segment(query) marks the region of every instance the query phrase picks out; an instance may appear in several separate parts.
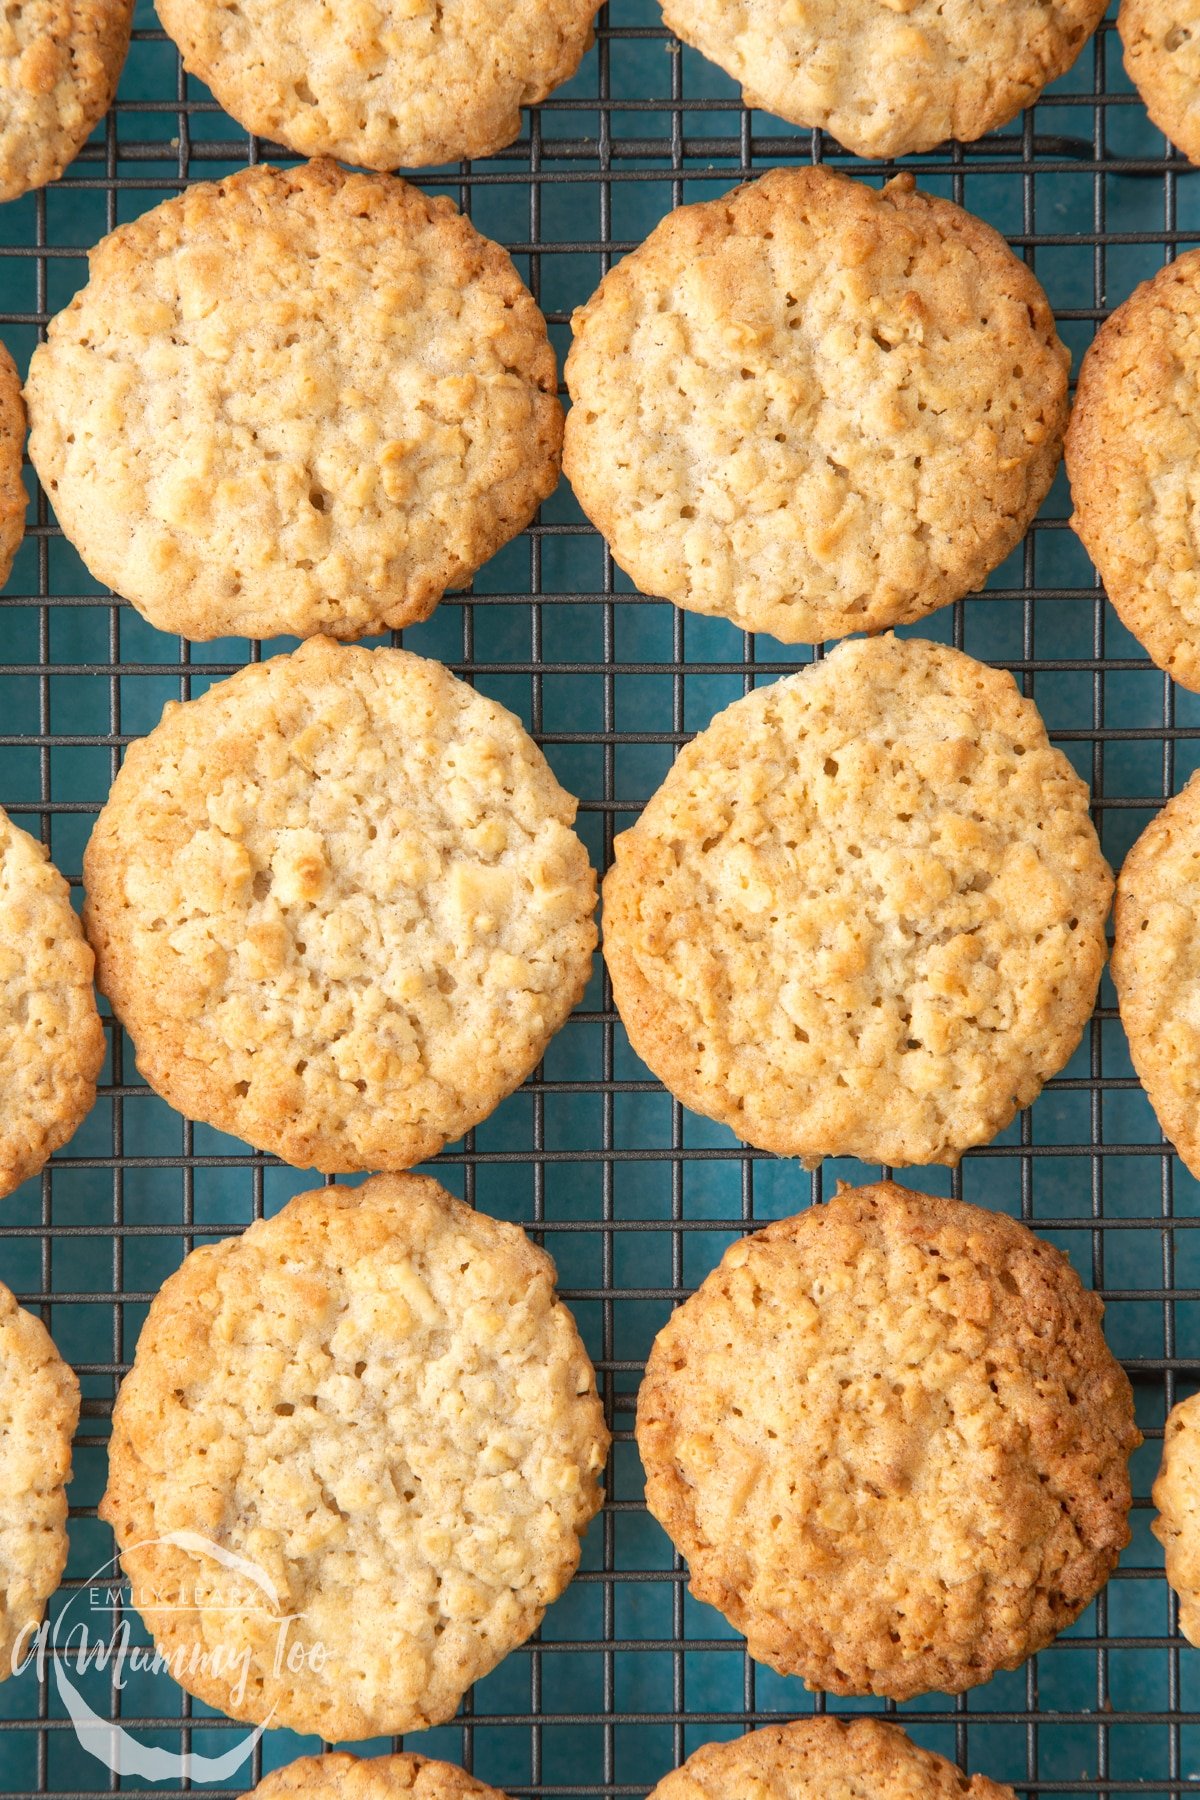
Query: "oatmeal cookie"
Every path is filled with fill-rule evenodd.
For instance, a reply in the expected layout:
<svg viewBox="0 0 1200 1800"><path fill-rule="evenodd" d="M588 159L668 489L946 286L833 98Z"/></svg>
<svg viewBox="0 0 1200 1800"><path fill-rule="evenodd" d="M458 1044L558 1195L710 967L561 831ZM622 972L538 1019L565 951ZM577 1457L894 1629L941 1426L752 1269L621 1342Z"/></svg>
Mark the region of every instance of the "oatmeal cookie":
<svg viewBox="0 0 1200 1800"><path fill-rule="evenodd" d="M978 587L1020 541L1052 483L1067 417L1068 357L1040 284L996 232L949 201L918 192L907 174L878 189L823 168L779 169L714 201L678 208L606 276L595 296L575 313L566 377L573 403L566 426L565 467L580 503L641 590L789 641L813 642L918 619Z"/></svg>
<svg viewBox="0 0 1200 1800"><path fill-rule="evenodd" d="M842 1191L830 1202L738 1241L656 1338L637 1403L637 1441L645 1467L647 1505L689 1563L691 1590L745 1633L751 1656L828 1692L906 1698L928 1691L961 1692L1023 1662L1078 1616L1108 1579L1129 1536L1129 1455L1139 1442L1129 1382L1104 1343L1099 1298L1083 1288L1065 1255L1004 1214L883 1184Z"/></svg>
<svg viewBox="0 0 1200 1800"><path fill-rule="evenodd" d="M329 154L379 171L490 156L520 135L522 107L536 104L573 75L590 43L598 0L371 0L353 7L318 0L156 0L163 24L179 46L186 68L207 84L226 111L248 130L283 144L301 156Z"/></svg>
<svg viewBox="0 0 1200 1800"><path fill-rule="evenodd" d="M964 1149L990 1141L1070 1058L1092 1009L1103 964L1112 879L1088 813L1088 792L1010 676L945 646L888 636L843 644L823 661L737 701L685 748L636 824L616 839L614 864L604 883L605 953L617 1006L634 1049L683 1104L730 1126L746 1141L785 1156L846 1155L891 1165L956 1162Z"/></svg>
<svg viewBox="0 0 1200 1800"><path fill-rule="evenodd" d="M153 625L200 640L231 634L356 637L414 623L526 525L558 480L562 417L546 324L505 251L479 234L446 198L431 198L394 177L351 174L324 160L284 171L258 165L218 182L199 183L111 234L91 253L89 282L53 321L32 360L27 388L31 456L63 528L94 576L131 601Z"/></svg>
<svg viewBox="0 0 1200 1800"><path fill-rule="evenodd" d="M134 0L21 0L0 10L0 201L8 201L59 178L112 104L130 41Z"/></svg>
<svg viewBox="0 0 1200 1800"><path fill-rule="evenodd" d="M295 652L246 668L197 699L168 707L159 726L130 748L85 852L85 923L97 956L98 981L135 1043L139 1070L175 1108L302 1166L328 1173L411 1167L481 1120L532 1071L587 983L595 940L595 876L572 825L576 807L516 718L433 662L393 648L368 651L313 638Z"/></svg>
<svg viewBox="0 0 1200 1800"><path fill-rule="evenodd" d="M527 1638L576 1570L581 1534L599 1506L608 1438L591 1366L570 1314L554 1294L554 1264L518 1227L474 1212L426 1177L375 1176L358 1189L325 1188L299 1197L241 1235L192 1252L155 1298L114 1411L108 1486L100 1513L114 1528L136 1604L177 1681L231 1717L340 1740L413 1731L450 1719L466 1689Z"/></svg>
<svg viewBox="0 0 1200 1800"><path fill-rule="evenodd" d="M804 126L822 128L857 155L880 158L930 150L950 138L971 142L1009 122L1070 67L1104 15L1105 0L772 0L663 0L664 18L672 30L742 85L744 103Z"/></svg>
<svg viewBox="0 0 1200 1800"><path fill-rule="evenodd" d="M1194 1394L1173 1406L1166 1420L1160 1469L1151 1494L1159 1515L1152 1523L1152 1530L1164 1548L1166 1578L1179 1600L1179 1626L1184 1637L1192 1644L1200 1647L1200 1394Z"/></svg>
<svg viewBox="0 0 1200 1800"><path fill-rule="evenodd" d="M0 1198L40 1171L53 1152L69 1140L92 1107L106 1043L93 992L94 960L70 901L68 884L49 861L45 848L0 811L0 1083Z"/></svg>
<svg viewBox="0 0 1200 1800"><path fill-rule="evenodd" d="M7 581L17 552L23 540L28 499L22 476L22 457L25 435L26 417L19 375L9 351L0 343L0 587Z"/></svg>
<svg viewBox="0 0 1200 1800"><path fill-rule="evenodd" d="M1124 49L1125 70L1134 83L1153 122L1194 163L1200 163L1200 5L1194 0L1122 0L1117 22Z"/></svg>
<svg viewBox="0 0 1200 1800"><path fill-rule="evenodd" d="M66 1484L71 1480L71 1445L79 1414L79 1389L76 1375L62 1359L42 1322L19 1306L10 1290L0 1283L0 1681L8 1678L29 1652L31 1637L62 1577L68 1552Z"/></svg>
<svg viewBox="0 0 1200 1800"><path fill-rule="evenodd" d="M1200 552L1197 548L1197 472L1200 467L1200 250L1187 252L1142 285L1103 323L1084 359L1066 443L1066 461L1074 505L1073 526L1096 567L1118 615L1156 663L1185 687L1200 692Z"/></svg>

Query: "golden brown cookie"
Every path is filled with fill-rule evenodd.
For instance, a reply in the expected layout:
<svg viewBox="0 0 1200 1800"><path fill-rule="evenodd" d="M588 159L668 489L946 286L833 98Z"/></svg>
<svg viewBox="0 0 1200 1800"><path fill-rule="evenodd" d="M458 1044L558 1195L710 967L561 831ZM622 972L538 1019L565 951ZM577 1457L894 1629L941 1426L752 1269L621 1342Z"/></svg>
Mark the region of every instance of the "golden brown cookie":
<svg viewBox="0 0 1200 1800"><path fill-rule="evenodd" d="M68 1141L91 1109L106 1048L93 990L94 959L70 900L68 884L52 865L43 846L18 827L0 809L0 1069L0 1198L40 1171L52 1153Z"/></svg>
<svg viewBox="0 0 1200 1800"><path fill-rule="evenodd" d="M1119 617L1156 663L1184 686L1200 692L1200 563L1194 528L1196 470L1200 462L1200 251L1189 251L1137 288L1100 328L1083 361L1066 444L1066 460L1075 510L1072 524L1096 566Z"/></svg>
<svg viewBox="0 0 1200 1800"><path fill-rule="evenodd" d="M1124 64L1154 123L1193 163L1200 162L1200 7L1195 0L1122 0L1117 22L1124 49Z"/></svg>
<svg viewBox="0 0 1200 1800"><path fill-rule="evenodd" d="M1163 1132L1191 1172L1200 1177L1200 776L1195 775L1144 830L1126 857L1117 882L1112 972L1133 1064L1153 1106Z"/></svg>
<svg viewBox="0 0 1200 1800"><path fill-rule="evenodd" d="M593 299L575 313L566 377L573 402L566 426L565 467L580 503L641 590L789 641L813 642L915 620L977 588L1023 537L1053 479L1066 423L1068 359L1041 286L997 233L950 202L918 192L906 174L880 190L823 168L779 169L714 201L679 208L607 275Z"/></svg>
<svg viewBox="0 0 1200 1800"><path fill-rule="evenodd" d="M918 1746L898 1726L865 1717L851 1721L826 1715L760 1729L734 1741L706 1743L657 1785L649 1800L745 1800L748 1793L756 1800L1015 1800L1013 1790L975 1774L968 1780L954 1764Z"/></svg>
<svg viewBox="0 0 1200 1800"><path fill-rule="evenodd" d="M17 1305L9 1289L0 1283L0 1681L8 1678L30 1653L32 1635L44 1614L46 1602L59 1586L68 1553L66 1484L71 1480L71 1445L79 1414L79 1386L74 1372L62 1359L41 1321Z"/></svg>
<svg viewBox="0 0 1200 1800"><path fill-rule="evenodd" d="M1200 1647L1200 1394L1194 1394L1174 1406L1166 1419L1160 1469L1151 1494L1160 1515L1152 1521L1151 1529L1164 1547L1166 1579L1179 1599L1179 1625L1182 1635L1191 1643Z"/></svg>
<svg viewBox="0 0 1200 1800"><path fill-rule="evenodd" d="M853 1190L738 1242L656 1338L638 1399L637 1440L646 1471L646 1503L689 1563L691 1590L745 1633L751 1656L818 1689L905 1699L927 1691L961 1692L1025 1661L1079 1615L1107 1580L1129 1535L1129 1454L1138 1443L1130 1384L1105 1344L1100 1300L1083 1288L1065 1256L1007 1215L882 1184Z"/></svg>
<svg viewBox="0 0 1200 1800"><path fill-rule="evenodd" d="M250 1793L249 1800L401 1800L402 1795L410 1800L506 1800L506 1796L475 1778L457 1765L402 1752L363 1760L345 1752L301 1758L268 1774Z"/></svg>
<svg viewBox="0 0 1200 1800"><path fill-rule="evenodd" d="M375 1176L358 1189L323 1188L299 1197L242 1235L193 1252L156 1296L114 1410L109 1480L100 1515L114 1527L135 1603L180 1684L229 1716L341 1740L405 1732L450 1719L464 1691L530 1635L577 1568L580 1536L602 1501L598 1480L609 1441L590 1363L570 1314L554 1294L554 1264L519 1228L472 1211L427 1177Z"/></svg>
<svg viewBox="0 0 1200 1800"><path fill-rule="evenodd" d="M0 11L0 201L8 201L60 177L113 102L130 39L135 0L19 0Z"/></svg>
<svg viewBox="0 0 1200 1800"><path fill-rule="evenodd" d="M28 499L22 475L22 463L26 425L26 418L20 379L12 358L6 347L0 344L0 586L7 581L17 552L23 540Z"/></svg>
<svg viewBox="0 0 1200 1800"><path fill-rule="evenodd" d="M855 155L889 157L930 150L951 137L971 142L1007 123L1070 67L1104 15L1106 0L716 0L714 0L663 0L664 18L672 30L742 84L744 102L800 125L823 128Z"/></svg>
<svg viewBox="0 0 1200 1800"><path fill-rule="evenodd" d="M91 253L89 282L54 321L32 360L27 388L31 455L63 528L94 576L128 598L154 624L192 638L325 634L348 639L425 619L448 587L462 582L524 526L558 481L562 418L546 324L505 251L478 234L447 198L430 198L393 177L351 174L324 160L284 171L258 165L217 183L198 183L110 235Z"/></svg>
<svg viewBox="0 0 1200 1800"><path fill-rule="evenodd" d="M411 1167L481 1120L530 1073L584 990L595 946L595 876L572 826L576 807L516 718L433 662L393 648L366 652L314 638L294 653L248 667L193 701L168 707L158 728L130 748L85 852L85 923L97 956L98 982L134 1040L140 1072L173 1106L299 1165L329 1172Z"/></svg>
<svg viewBox="0 0 1200 1800"><path fill-rule="evenodd" d="M247 129L307 156L327 154L380 171L492 155L519 136L522 107L536 104L574 74L591 41L597 0L375 0L351 13L320 0L240 0L235 7L218 0L158 0L159 15L180 49L186 68L209 86L225 110Z"/></svg>
<svg viewBox="0 0 1200 1800"><path fill-rule="evenodd" d="M737 701L685 748L636 824L616 839L614 864L604 883L605 953L617 1006L634 1049L683 1104L731 1126L745 1141L785 1156L850 1155L891 1165L956 1162L964 1149L991 1140L1071 1056L1091 1011L1102 968L1112 879L1089 816L1087 790L1010 677L946 646L888 636L842 644L826 660Z"/></svg>

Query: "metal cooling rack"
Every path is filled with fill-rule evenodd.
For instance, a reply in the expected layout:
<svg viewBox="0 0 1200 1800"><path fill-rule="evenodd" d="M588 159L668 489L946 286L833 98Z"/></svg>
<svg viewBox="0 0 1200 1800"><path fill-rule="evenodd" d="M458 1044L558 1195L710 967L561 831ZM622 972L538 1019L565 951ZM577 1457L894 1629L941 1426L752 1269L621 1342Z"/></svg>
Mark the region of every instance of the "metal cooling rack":
<svg viewBox="0 0 1200 1800"><path fill-rule="evenodd" d="M750 1661L718 1615L687 1597L681 1566L644 1508L631 1427L635 1389L653 1332L741 1230L820 1199L835 1176L868 1179L875 1171L831 1163L811 1178L682 1111L631 1056L601 974L525 1089L437 1165L442 1180L489 1211L523 1221L548 1244L595 1359L616 1440L604 1514L588 1536L583 1570L532 1643L474 1689L458 1721L409 1744L459 1760L515 1795L640 1795L702 1741L826 1704ZM969 1156L958 1173L906 1171L905 1181L1011 1210L1064 1247L1108 1302L1108 1337L1131 1373L1148 1442L1135 1461L1135 1539L1111 1585L1079 1623L1025 1668L956 1699L936 1695L905 1706L830 1701L841 1710L898 1712L921 1741L1029 1794L1200 1793L1200 1656L1182 1644L1147 1519L1165 1408L1200 1379L1200 1188L1167 1152L1131 1071L1109 985L1074 1062L997 1144ZM676 747L727 701L807 657L632 593L563 487L530 530L404 642L441 659L522 714L581 805L581 825L598 865L661 778ZM197 1242L237 1229L312 1181L172 1113L139 1083L128 1046L110 1025L111 1052L96 1113L41 1178L4 1204L0 1275L44 1317L83 1380L68 1579L54 1606L86 1603L112 1541L95 1517L112 1396L154 1289ZM667 210L787 159L853 162L828 141L741 108L731 83L663 31L653 0L610 0L580 76L529 118L527 135L498 158L427 176L513 251L565 352L570 311ZM1006 134L905 162L923 182L993 221L1036 267L1077 361L1099 318L1182 245L1200 239L1200 184L1154 131L1120 71L1119 44L1108 22L1070 75ZM161 708L263 653L239 641L193 647L157 633L90 581L37 493L35 521L0 605L0 801L43 839L77 886L82 845L128 741L153 725ZM1200 763L1200 702L1159 675L1117 623L1068 527L1062 476L1041 519L986 591L920 627L1014 671L1092 787L1097 823L1114 864L1157 806ZM144 0L117 106L62 184L0 210L0 329L23 366L44 323L84 280L83 252L107 231L188 183L265 156L190 82ZM119 1785L80 1748L52 1687L23 1676L0 1687L0 1790L92 1800ZM167 1747L215 1750L235 1733L161 1675L119 1689L99 1674L88 1693L97 1710ZM228 1792L237 1792L303 1747L288 1733L270 1733Z"/></svg>

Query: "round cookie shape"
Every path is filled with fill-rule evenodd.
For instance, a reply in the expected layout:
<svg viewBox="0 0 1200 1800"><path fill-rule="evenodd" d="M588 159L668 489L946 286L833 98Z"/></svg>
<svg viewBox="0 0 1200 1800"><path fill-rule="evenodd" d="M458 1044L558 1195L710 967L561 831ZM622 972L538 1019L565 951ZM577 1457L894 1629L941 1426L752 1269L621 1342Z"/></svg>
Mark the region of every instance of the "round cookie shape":
<svg viewBox="0 0 1200 1800"><path fill-rule="evenodd" d="M343 1752L301 1758L268 1774L250 1793L249 1800L402 1800L508 1800L505 1796L454 1764L409 1753L396 1753L365 1759Z"/></svg>
<svg viewBox="0 0 1200 1800"><path fill-rule="evenodd" d="M967 1778L949 1761L916 1745L900 1727L867 1718L848 1720L825 1715L756 1730L739 1739L705 1744L657 1785L648 1800L743 1800L748 1792L758 1800L901 1800L1014 1800L1013 1790L978 1775Z"/></svg>
<svg viewBox="0 0 1200 1800"><path fill-rule="evenodd" d="M564 371L573 403L566 425L564 465L580 503L611 544L614 557L643 591L791 642L815 642L919 619L979 586L1021 539L1054 478L1066 423L1068 358L1039 282L995 231L950 202L920 192L904 174L880 190L826 168L779 169L714 201L678 208L611 272L572 320L575 337Z"/></svg>
<svg viewBox="0 0 1200 1800"><path fill-rule="evenodd" d="M971 142L1007 123L1070 67L1104 15L1106 0L883 0L771 0L662 0L667 26L742 85L744 103L801 125L826 130L847 149L862 157L883 158L930 150L950 138Z"/></svg>
<svg viewBox="0 0 1200 1800"><path fill-rule="evenodd" d="M23 540L28 499L22 476L22 456L25 436L26 416L19 375L7 347L0 344L0 587L7 581L17 552Z"/></svg>
<svg viewBox="0 0 1200 1800"><path fill-rule="evenodd" d="M1121 619L1156 663L1184 687L1200 692L1200 562L1193 536L1195 472L1200 456L1200 251L1189 251L1137 288L1101 327L1084 357L1065 448L1074 509L1072 524L1100 574L1108 596Z"/></svg>
<svg viewBox="0 0 1200 1800"><path fill-rule="evenodd" d="M0 201L8 201L59 178L112 104L130 41L134 0L22 0L0 14Z"/></svg>
<svg viewBox="0 0 1200 1800"><path fill-rule="evenodd" d="M161 724L129 750L85 851L85 924L97 956L97 981L135 1043L138 1067L154 1089L179 1110L300 1165L328 1173L411 1167L480 1121L531 1072L587 985L595 942L595 876L572 825L576 807L516 718L433 662L393 648L367 651L312 638L296 652L245 668L198 699L166 708Z"/></svg>
<svg viewBox="0 0 1200 1800"><path fill-rule="evenodd" d="M890 1165L956 1163L964 1149L990 1141L1070 1058L1090 1014L1103 965L1112 879L1089 816L1087 790L1009 675L942 645L887 636L842 644L824 660L729 706L684 749L635 826L619 836L604 887L605 953L617 1006L635 1052L686 1106L732 1127L744 1141L785 1156L847 1155Z"/></svg>
<svg viewBox="0 0 1200 1800"><path fill-rule="evenodd" d="M494 154L520 135L522 107L538 104L574 74L591 42L596 0L375 0L349 27L344 10L326 0L241 0L235 8L216 0L162 0L159 17L179 46L185 67L209 86L225 110L249 131L279 142L301 156L327 154L377 170L423 166Z"/></svg>
<svg viewBox="0 0 1200 1800"><path fill-rule="evenodd" d="M73 1371L62 1359L42 1322L19 1306L10 1290L0 1283L0 1598L0 1681L15 1673L30 1650L30 1639L62 1577L68 1552L66 1484L71 1480L71 1445L79 1414L79 1384Z"/></svg>
<svg viewBox="0 0 1200 1800"><path fill-rule="evenodd" d="M554 1294L554 1264L518 1227L475 1213L426 1177L374 1176L358 1189L324 1188L300 1197L244 1234L191 1253L154 1300L116 1404L102 1517L113 1526L137 1607L180 1684L233 1718L342 1740L413 1731L451 1718L464 1691L530 1635L578 1566L580 1536L602 1501L598 1482L609 1441L590 1363L570 1314Z"/></svg>
<svg viewBox="0 0 1200 1800"><path fill-rule="evenodd" d="M6 1074L0 1090L0 1198L40 1171L53 1152L68 1141L92 1107L106 1045L93 990L94 959L71 903L68 884L48 860L46 849L0 811L0 1063Z"/></svg>
<svg viewBox="0 0 1200 1800"><path fill-rule="evenodd" d="M322 160L286 171L254 166L218 183L199 183L111 234L91 253L89 282L55 319L32 360L27 388L31 455L61 525L94 576L130 600L153 624L198 640L231 634L357 637L425 619L448 587L462 582L527 523L558 480L562 417L546 324L505 251L478 234L447 198L430 198L395 177L353 174Z"/></svg>
<svg viewBox="0 0 1200 1800"><path fill-rule="evenodd" d="M689 1563L691 1591L745 1633L750 1656L829 1692L908 1698L927 1691L961 1692L1023 1662L1078 1616L1106 1581L1129 1537L1129 1455L1139 1442L1129 1382L1104 1343L1100 1300L1083 1288L1065 1256L1009 1216L883 1184L840 1192L829 1204L772 1225L736 1244L655 1339L638 1401L637 1441L646 1471L646 1503Z"/></svg>
<svg viewBox="0 0 1200 1800"><path fill-rule="evenodd" d="M1170 799L1133 845L1120 871L1116 889L1112 974L1132 1061L1164 1133L1190 1171L1200 1177L1200 1027L1195 1023L1200 1002L1200 779L1194 774L1185 787Z"/></svg>
<svg viewBox="0 0 1200 1800"><path fill-rule="evenodd" d="M1117 22L1124 49L1124 65L1154 123L1194 163L1200 162L1200 7L1192 0L1122 0Z"/></svg>
<svg viewBox="0 0 1200 1800"><path fill-rule="evenodd" d="M1166 1419L1160 1468L1151 1495L1159 1514L1150 1527L1164 1548L1166 1579L1179 1600L1179 1629L1192 1645L1200 1647L1200 1536L1197 1529L1200 1518L1200 1394L1194 1394L1174 1406Z"/></svg>

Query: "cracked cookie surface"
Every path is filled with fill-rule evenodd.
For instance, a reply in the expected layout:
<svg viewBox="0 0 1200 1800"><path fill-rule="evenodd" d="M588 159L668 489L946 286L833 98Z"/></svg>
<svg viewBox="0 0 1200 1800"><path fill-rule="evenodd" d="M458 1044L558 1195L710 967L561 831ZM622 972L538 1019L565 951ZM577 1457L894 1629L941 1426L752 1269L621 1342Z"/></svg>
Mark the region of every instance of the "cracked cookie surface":
<svg viewBox="0 0 1200 1800"><path fill-rule="evenodd" d="M521 130L521 107L536 104L574 74L591 41L597 0L353 0L238 0L157 0L162 22L178 45L186 68L208 85L225 110L247 129L305 155L329 154L379 171L488 156L512 142Z"/></svg>
<svg viewBox="0 0 1200 1800"><path fill-rule="evenodd" d="M1200 7L1195 0L1122 0L1117 23L1123 45L1125 70L1134 83L1153 122L1194 163L1200 163Z"/></svg>
<svg viewBox="0 0 1200 1800"><path fill-rule="evenodd" d="M196 700L168 707L159 726L130 748L85 852L85 924L97 955L97 980L134 1040L140 1072L176 1108L301 1166L329 1172L411 1167L480 1121L529 1074L585 989L595 943L595 876L572 825L577 808L517 719L433 662L393 648L368 651L313 638L295 652L243 670Z"/></svg>
<svg viewBox="0 0 1200 1800"><path fill-rule="evenodd" d="M344 1740L411 1731L451 1718L465 1689L529 1636L576 1569L581 1534L601 1503L599 1480L609 1441L590 1363L570 1314L554 1293L554 1264L518 1227L474 1212L426 1177L391 1175L302 1195L240 1236L192 1252L155 1298L116 1403L103 1517L113 1526L136 1603L177 1680L193 1694L236 1718ZM281 1619L289 1620L284 1658L277 1657Z"/></svg>
<svg viewBox="0 0 1200 1800"><path fill-rule="evenodd" d="M1104 1343L1100 1300L1083 1288L1065 1256L1008 1216L884 1183L853 1190L741 1240L655 1339L638 1401L637 1440L646 1472L646 1503L689 1563L691 1591L745 1633L752 1657L836 1694L883 1694L899 1701L927 1691L960 1692L1024 1661L1078 1616L1106 1581L1129 1537L1129 1455L1139 1442L1129 1382Z"/></svg>
<svg viewBox="0 0 1200 1800"><path fill-rule="evenodd" d="M733 703L684 749L636 824L618 837L604 888L604 950L617 1006L634 1049L684 1105L730 1126L747 1142L785 1156L850 1155L891 1165L956 1162L965 1148L991 1140L1068 1060L1090 1015L1106 953L1104 929L1113 885L1089 815L1087 790L1010 677L946 646L889 636L842 644L821 662Z"/></svg>
<svg viewBox="0 0 1200 1800"><path fill-rule="evenodd" d="M915 620L977 588L1021 539L1053 480L1066 421L1068 357L1037 279L992 229L948 201L919 192L905 175L880 190L823 168L779 169L714 201L678 208L612 270L573 319L574 339L564 372L573 403L567 421L563 464L580 503L642 591L788 641L817 641Z"/></svg>
<svg viewBox="0 0 1200 1800"><path fill-rule="evenodd" d="M480 235L452 204L391 177L353 174L326 160L283 171L260 166L189 189L112 233L90 254L88 283L53 320L30 365L30 452L60 523L93 575L132 602L155 626L196 639L320 634L350 639L414 623L526 525L558 480L562 417L545 323L506 251Z"/></svg>

